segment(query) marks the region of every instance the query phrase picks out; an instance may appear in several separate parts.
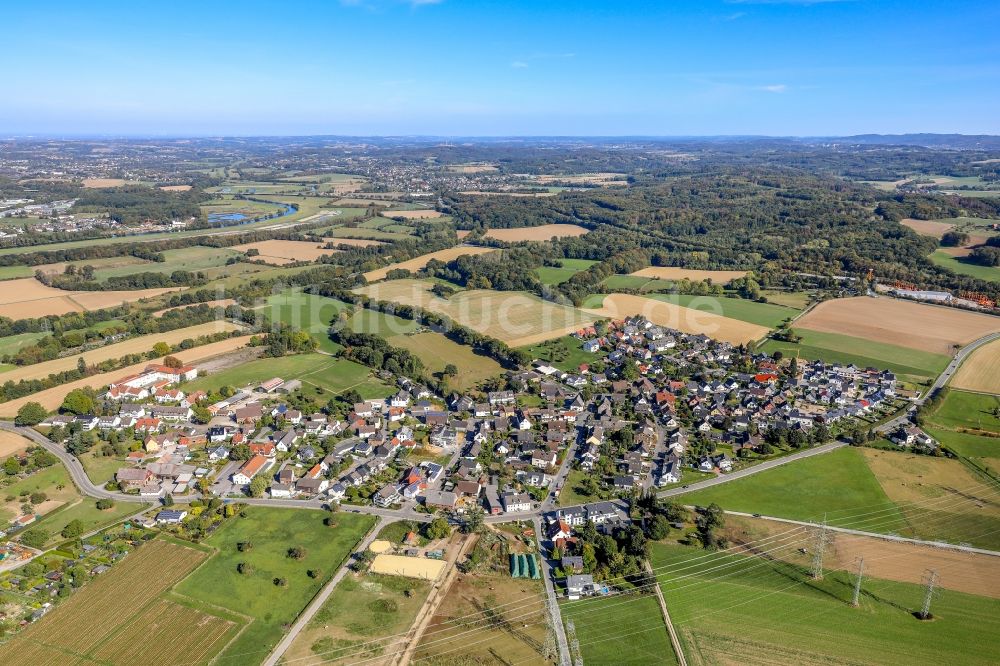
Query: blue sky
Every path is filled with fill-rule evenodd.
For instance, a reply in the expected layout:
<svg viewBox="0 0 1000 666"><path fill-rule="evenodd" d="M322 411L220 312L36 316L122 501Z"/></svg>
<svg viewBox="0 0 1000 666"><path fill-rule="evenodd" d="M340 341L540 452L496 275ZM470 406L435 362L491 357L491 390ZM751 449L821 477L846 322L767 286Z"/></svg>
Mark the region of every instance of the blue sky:
<svg viewBox="0 0 1000 666"><path fill-rule="evenodd" d="M202 2L5 2L0 10L5 41L0 56L0 133L179 135L324 134L544 135L827 135L917 132L1000 133L1000 2L863 0L520 1L450 0L369 0Z"/></svg>

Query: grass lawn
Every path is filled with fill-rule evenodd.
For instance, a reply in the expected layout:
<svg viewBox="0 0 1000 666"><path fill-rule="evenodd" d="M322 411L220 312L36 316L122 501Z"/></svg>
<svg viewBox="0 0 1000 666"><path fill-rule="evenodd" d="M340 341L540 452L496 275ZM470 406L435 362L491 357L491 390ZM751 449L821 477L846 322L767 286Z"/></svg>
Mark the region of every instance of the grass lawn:
<svg viewBox="0 0 1000 666"><path fill-rule="evenodd" d="M553 267L543 266L535 269L536 275L543 284L552 285L557 285L569 279L577 273L588 268L597 262L592 260L580 259L560 259L561 267Z"/></svg>
<svg viewBox="0 0 1000 666"><path fill-rule="evenodd" d="M656 597L652 593L635 596L592 597L561 603L561 614L565 623L572 621L584 664L673 664L677 663Z"/></svg>
<svg viewBox="0 0 1000 666"><path fill-rule="evenodd" d="M86 497L74 504L65 506L45 516L38 524L50 534L49 546L64 540L60 533L65 526L74 520L79 520L83 523L84 531L88 532L105 527L125 518L140 512L146 505L129 502L116 502L112 508L105 510L96 509L96 498Z"/></svg>
<svg viewBox="0 0 1000 666"><path fill-rule="evenodd" d="M809 360L821 360L831 363L853 364L863 367L874 367L887 369L898 374L925 377L937 376L947 365L950 360L947 356L839 334L800 329L793 329L803 337L800 343L791 343L774 340L766 340L759 350L770 355L779 350L787 357L794 356Z"/></svg>
<svg viewBox="0 0 1000 666"><path fill-rule="evenodd" d="M319 342L318 350L330 353L335 353L343 349L340 345L329 339L328 330L331 323L349 305L338 300L303 292L297 289L290 289L268 298L267 304L263 309L273 321L278 321L308 332Z"/></svg>
<svg viewBox="0 0 1000 666"><path fill-rule="evenodd" d="M564 371L576 371L580 364L589 363L602 358L604 354L583 351L581 340L568 335L525 348L527 352L535 358L543 360Z"/></svg>
<svg viewBox="0 0 1000 666"><path fill-rule="evenodd" d="M589 476L585 471L581 470L571 469L568 474L564 482L563 488L559 495L558 502L559 506L569 506L588 503L599 498L595 495L589 495L582 492L582 481Z"/></svg>
<svg viewBox="0 0 1000 666"><path fill-rule="evenodd" d="M411 320L402 318L382 312L358 307L347 325L349 330L377 335L386 338L413 332L420 328L419 324Z"/></svg>
<svg viewBox="0 0 1000 666"><path fill-rule="evenodd" d="M778 561L765 561L740 555L713 555L709 565L684 569L685 578L674 582L661 576L661 587L688 657L698 656L698 663L733 663L732 655L739 655L738 663L776 665L851 663L882 664L916 663L987 664L996 662L995 644L1000 632L1000 601L951 591L940 592L931 603L935 621L921 622L911 614L921 606L924 587L872 578L865 579L859 609L849 605L854 581L850 572L832 571L816 582L799 566ZM689 566L690 559L706 555L704 550L675 545L653 544L651 559L654 567ZM649 631L631 636L632 645L639 645L659 631L654 627ZM730 562L728 569L714 569Z"/></svg>
<svg viewBox="0 0 1000 666"><path fill-rule="evenodd" d="M102 485L112 479L119 468L131 465L124 458L120 458L116 456L95 456L92 450L78 456L88 476L95 484Z"/></svg>
<svg viewBox="0 0 1000 666"><path fill-rule="evenodd" d="M977 278L988 281L1000 281L1000 268L996 267L984 266L965 260L965 258L954 257L941 250L937 250L929 255L930 260L937 265L943 267L947 268L958 274Z"/></svg>
<svg viewBox="0 0 1000 666"><path fill-rule="evenodd" d="M303 384L312 385L331 393L338 394L350 389L355 389L360 393L363 399L385 397L395 392L394 388L383 383L373 377L369 368L351 361L342 359L328 360L325 365L315 371L299 376Z"/></svg>
<svg viewBox="0 0 1000 666"><path fill-rule="evenodd" d="M930 426L924 428L929 434L958 455L971 458L1000 458L1000 438L958 432Z"/></svg>
<svg viewBox="0 0 1000 666"><path fill-rule="evenodd" d="M372 517L353 514L338 514L338 527L330 528L323 525L324 512L316 511L250 507L245 518L235 517L206 540L206 544L217 549L217 553L176 586L176 591L180 594L249 616L254 620L213 663L230 665L261 662L284 632L284 626L292 622L310 600L341 564L376 520ZM287 550L293 546L304 548L306 555L301 561L288 557ZM251 575L238 574L236 567L242 561L254 567ZM237 543L251 541L254 547L248 552L238 552ZM322 574L311 579L306 572L318 568ZM274 578L286 578L287 587L275 585Z"/></svg>
<svg viewBox="0 0 1000 666"><path fill-rule="evenodd" d="M372 574L359 577L350 574L344 578L304 631L294 642L285 657L291 662L299 658L307 662L320 659L324 663L352 662L374 657L402 646L371 644L358 647L362 643L369 643L384 635L390 643L400 640L396 636L408 630L424 602L430 589L430 582L417 579Z"/></svg>
<svg viewBox="0 0 1000 666"><path fill-rule="evenodd" d="M769 302L774 304L801 310L806 308L809 302L809 294L804 292L773 290L762 290L762 294L767 298Z"/></svg>
<svg viewBox="0 0 1000 666"><path fill-rule="evenodd" d="M721 485L681 495L680 500L686 504L706 505L715 502L724 509L801 520L822 521L825 513L831 525L844 524L837 516L847 516L894 507L867 464L862 451L854 448L842 448L831 452L799 460ZM882 520L887 522L901 515L887 512Z"/></svg>
<svg viewBox="0 0 1000 666"><path fill-rule="evenodd" d="M651 294L650 297L667 302L698 310L709 312L771 328L775 328L784 321L798 314L799 310L779 305L757 302L738 298L701 296L677 294Z"/></svg>

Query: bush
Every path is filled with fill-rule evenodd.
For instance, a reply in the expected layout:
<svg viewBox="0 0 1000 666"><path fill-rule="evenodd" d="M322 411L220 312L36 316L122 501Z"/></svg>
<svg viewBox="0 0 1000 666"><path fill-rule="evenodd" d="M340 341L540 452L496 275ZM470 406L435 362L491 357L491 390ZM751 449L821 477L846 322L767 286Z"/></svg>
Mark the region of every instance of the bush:
<svg viewBox="0 0 1000 666"><path fill-rule="evenodd" d="M288 549L287 554L288 557L297 560L302 560L306 555L306 550L299 546L295 546Z"/></svg>
<svg viewBox="0 0 1000 666"><path fill-rule="evenodd" d="M40 504L46 501L47 497L46 493L38 491L30 494L30 500L31 504L35 505Z"/></svg>
<svg viewBox="0 0 1000 666"><path fill-rule="evenodd" d="M20 538L21 543L26 546L34 548L42 548L49 538L49 535L47 531L41 528L36 527L25 531Z"/></svg>
<svg viewBox="0 0 1000 666"><path fill-rule="evenodd" d="M396 613L398 610L398 605L393 599L379 599L370 603L369 607L373 612L380 613Z"/></svg>
<svg viewBox="0 0 1000 666"><path fill-rule="evenodd" d="M254 569L253 565L247 562L240 562L237 566L237 572L245 576L249 576L254 573Z"/></svg>
<svg viewBox="0 0 1000 666"><path fill-rule="evenodd" d="M76 519L71 521L65 526L61 532L61 537L68 539L74 539L83 534L85 527L81 520Z"/></svg>
<svg viewBox="0 0 1000 666"><path fill-rule="evenodd" d="M115 505L114 501L108 498L101 498L96 503L96 508L103 511L108 510L114 507Z"/></svg>

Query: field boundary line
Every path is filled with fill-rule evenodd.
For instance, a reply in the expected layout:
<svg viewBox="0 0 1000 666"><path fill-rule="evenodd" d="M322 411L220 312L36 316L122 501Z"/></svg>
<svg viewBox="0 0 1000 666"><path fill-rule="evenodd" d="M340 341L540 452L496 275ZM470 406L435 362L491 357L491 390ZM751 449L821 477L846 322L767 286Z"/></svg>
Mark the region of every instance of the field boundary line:
<svg viewBox="0 0 1000 666"><path fill-rule="evenodd" d="M687 666L687 661L678 636L672 621L658 580L657 583L653 586L654 592L657 598L666 628L674 651L680 666ZM644 569L655 577L650 563L648 559L644 559Z"/></svg>

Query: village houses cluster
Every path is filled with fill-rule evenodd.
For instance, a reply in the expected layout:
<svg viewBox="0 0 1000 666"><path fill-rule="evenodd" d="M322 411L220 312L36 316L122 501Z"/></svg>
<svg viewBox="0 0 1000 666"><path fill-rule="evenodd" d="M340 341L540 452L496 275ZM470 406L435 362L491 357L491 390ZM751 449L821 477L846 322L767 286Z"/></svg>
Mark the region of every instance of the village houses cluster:
<svg viewBox="0 0 1000 666"><path fill-rule="evenodd" d="M210 405L202 391L186 392L184 383L198 376L197 368L156 365L111 384L104 398L118 405L118 414L102 416L53 416L45 423L100 431L131 430L144 444L114 476L122 491L153 497L203 490L222 497L248 493L255 478L264 476L268 496L277 500L319 498L388 507L418 503L427 509L460 512L479 506L488 514L527 512L556 500L571 470L593 476L603 496L625 495L681 482L684 469L726 474L750 452L766 456L775 433L785 432L788 441L807 442L811 431L886 410L900 396L892 372L815 362L800 365L793 377L785 365L702 335L683 334L637 317L579 331L575 336L595 360L567 373L541 361L507 377L507 388L483 394L440 396L407 378L397 377L397 391L385 399L360 401L341 419L322 412L305 414L289 406L287 396L301 387L299 381L274 378ZM193 406L206 407L212 420L200 425L193 422Z"/></svg>

